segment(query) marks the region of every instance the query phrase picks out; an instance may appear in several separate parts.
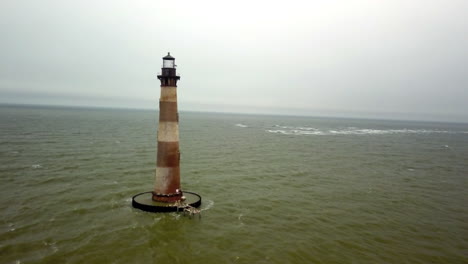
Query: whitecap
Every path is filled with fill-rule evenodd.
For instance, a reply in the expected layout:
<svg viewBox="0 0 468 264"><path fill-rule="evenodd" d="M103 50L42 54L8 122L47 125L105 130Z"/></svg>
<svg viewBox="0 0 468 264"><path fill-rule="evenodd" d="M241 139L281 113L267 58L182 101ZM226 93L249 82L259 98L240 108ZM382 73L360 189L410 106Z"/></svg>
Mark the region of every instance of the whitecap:
<svg viewBox="0 0 468 264"><path fill-rule="evenodd" d="M240 123L235 125L235 126L239 127L244 128L248 127L248 126Z"/></svg>
<svg viewBox="0 0 468 264"><path fill-rule="evenodd" d="M295 128L301 130L314 131L318 131L318 129L313 127L297 127Z"/></svg>
<svg viewBox="0 0 468 264"><path fill-rule="evenodd" d="M285 134L289 134L284 130L266 130L267 132L274 133Z"/></svg>
<svg viewBox="0 0 468 264"><path fill-rule="evenodd" d="M51 252L56 253L58 251L58 247L56 246L56 242L50 242L50 243L46 241L43 241L44 246L48 247L53 251Z"/></svg>
<svg viewBox="0 0 468 264"><path fill-rule="evenodd" d="M464 132L459 132L443 130L417 129L379 129L363 128L349 127L340 129L336 129L322 130L312 127L302 126L295 127L275 125L274 128L283 128L281 129L269 129L265 132L282 134L289 135L375 135L398 134L419 134L442 133L466 133Z"/></svg>
<svg viewBox="0 0 468 264"><path fill-rule="evenodd" d="M316 130L312 131L302 131L298 134L305 135L324 135L324 132Z"/></svg>
<svg viewBox="0 0 468 264"><path fill-rule="evenodd" d="M202 204L202 208L199 210L202 211L208 210L214 206L214 201L212 200L205 200Z"/></svg>
<svg viewBox="0 0 468 264"><path fill-rule="evenodd" d="M31 166L33 169L37 169L42 168L42 165L38 164L34 164Z"/></svg>

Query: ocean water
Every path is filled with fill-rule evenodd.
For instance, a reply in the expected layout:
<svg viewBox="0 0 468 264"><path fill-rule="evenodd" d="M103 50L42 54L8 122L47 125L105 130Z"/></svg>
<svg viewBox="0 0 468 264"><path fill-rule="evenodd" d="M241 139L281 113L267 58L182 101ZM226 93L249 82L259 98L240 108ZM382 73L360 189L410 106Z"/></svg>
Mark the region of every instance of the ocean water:
<svg viewBox="0 0 468 264"><path fill-rule="evenodd" d="M157 111L1 106L0 111L0 263L468 263L468 124L460 124L273 116L240 115L180 112L182 189L199 193L203 198L201 217L175 213L163 214L146 213L131 207L131 197L138 193L152 190L156 156Z"/></svg>

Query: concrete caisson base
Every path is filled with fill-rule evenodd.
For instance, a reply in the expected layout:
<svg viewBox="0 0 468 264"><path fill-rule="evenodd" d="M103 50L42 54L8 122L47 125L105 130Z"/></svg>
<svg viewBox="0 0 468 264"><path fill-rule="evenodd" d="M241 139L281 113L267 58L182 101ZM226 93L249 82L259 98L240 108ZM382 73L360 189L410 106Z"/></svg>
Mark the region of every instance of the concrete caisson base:
<svg viewBox="0 0 468 264"><path fill-rule="evenodd" d="M193 192L183 191L183 194L186 198L186 200L182 202L171 203L157 202L152 199L152 192L146 192L135 195L132 199L132 206L135 208L140 209L144 211L151 212L172 212L183 211L184 207L184 204L193 207L199 207L201 204L201 196Z"/></svg>

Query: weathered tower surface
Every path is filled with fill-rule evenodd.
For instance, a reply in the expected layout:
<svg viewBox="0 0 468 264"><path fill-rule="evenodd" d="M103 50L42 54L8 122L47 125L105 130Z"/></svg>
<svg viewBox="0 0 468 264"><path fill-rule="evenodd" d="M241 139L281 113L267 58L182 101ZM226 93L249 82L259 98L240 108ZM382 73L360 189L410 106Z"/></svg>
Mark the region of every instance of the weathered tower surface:
<svg viewBox="0 0 468 264"><path fill-rule="evenodd" d="M157 163L155 183L153 194L153 200L163 202L172 202L180 200L182 196L180 185L180 163L179 140L178 107L177 109L177 82L180 78L176 73L175 58L169 54L163 58L163 65L161 75L157 76L161 83L161 90L159 104L159 120L157 140Z"/></svg>
<svg viewBox="0 0 468 264"><path fill-rule="evenodd" d="M186 191L182 191L180 184L180 163L179 140L179 123L177 101L177 82L180 78L176 72L175 58L169 54L163 58L163 65L161 74L157 76L161 83L161 88L159 104L159 119L157 141L157 158L155 182L153 191L141 193L136 195L132 198L132 206L145 211L154 212L188 211L192 213L198 211L194 208L201 205L201 196L195 193Z"/></svg>

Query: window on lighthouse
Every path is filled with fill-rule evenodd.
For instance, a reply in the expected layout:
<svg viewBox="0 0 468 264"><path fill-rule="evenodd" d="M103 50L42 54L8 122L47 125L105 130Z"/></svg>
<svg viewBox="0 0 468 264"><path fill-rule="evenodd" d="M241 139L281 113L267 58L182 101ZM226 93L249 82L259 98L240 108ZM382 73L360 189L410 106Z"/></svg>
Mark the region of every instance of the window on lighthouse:
<svg viewBox="0 0 468 264"><path fill-rule="evenodd" d="M174 68L174 60L163 60L163 68Z"/></svg>

